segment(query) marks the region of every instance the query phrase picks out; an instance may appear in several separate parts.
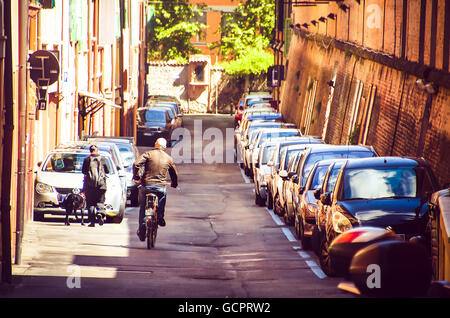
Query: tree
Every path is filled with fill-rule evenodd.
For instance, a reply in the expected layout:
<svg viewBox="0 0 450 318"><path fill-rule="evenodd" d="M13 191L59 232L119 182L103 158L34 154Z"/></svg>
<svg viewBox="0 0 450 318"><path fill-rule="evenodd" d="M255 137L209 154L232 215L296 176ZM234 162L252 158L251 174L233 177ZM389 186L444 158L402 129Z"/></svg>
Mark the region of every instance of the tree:
<svg viewBox="0 0 450 318"><path fill-rule="evenodd" d="M251 74L260 74L267 71L268 66L273 65L273 56L270 52L269 45L275 21L275 5L274 0L247 0L245 3L241 2L233 13L223 14L222 27L218 30L221 34L221 40L210 45L210 49L219 48L221 55L227 60L222 65L228 74L234 75L240 77L244 77Z"/></svg>
<svg viewBox="0 0 450 318"><path fill-rule="evenodd" d="M204 6L193 6L189 5L188 0L166 0L159 2L155 2L154 7L154 15L150 22L148 38L148 58L160 60L176 60L182 62L187 61L190 53L198 53L201 51L194 47L190 41L193 36L202 34L207 25L197 22L196 18L203 15Z"/></svg>

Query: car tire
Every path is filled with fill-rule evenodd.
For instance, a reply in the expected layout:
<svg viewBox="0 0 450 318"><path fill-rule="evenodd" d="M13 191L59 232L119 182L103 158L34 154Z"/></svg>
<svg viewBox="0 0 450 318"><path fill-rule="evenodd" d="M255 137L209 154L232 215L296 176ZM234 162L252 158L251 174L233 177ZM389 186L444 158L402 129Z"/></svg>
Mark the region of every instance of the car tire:
<svg viewBox="0 0 450 318"><path fill-rule="evenodd" d="M292 217L288 215L288 211L287 206L285 203L284 210L284 220L286 225L294 225L294 221Z"/></svg>
<svg viewBox="0 0 450 318"><path fill-rule="evenodd" d="M273 205L274 205L274 207L273 209L276 215L280 216L284 216L285 213L283 207L281 205L279 195L278 193L275 197Z"/></svg>
<svg viewBox="0 0 450 318"><path fill-rule="evenodd" d="M45 217L45 214L44 213L40 213L34 212L33 215L33 221L37 221L40 222L44 221Z"/></svg>
<svg viewBox="0 0 450 318"><path fill-rule="evenodd" d="M310 237L306 237L304 233L304 226L303 221L301 217L300 216L298 221L299 225L299 238L302 244L303 249L306 250L311 250L312 245Z"/></svg>
<svg viewBox="0 0 450 318"><path fill-rule="evenodd" d="M320 242L322 234L319 229L317 225L315 225L312 232L311 243L311 247L314 252L317 256L319 256L320 250Z"/></svg>
<svg viewBox="0 0 450 318"><path fill-rule="evenodd" d="M329 243L326 237L323 237L320 243L320 247L319 260L320 266L323 271L327 276L332 277L336 276L336 273L333 268L331 262L329 254Z"/></svg>
<svg viewBox="0 0 450 318"><path fill-rule="evenodd" d="M268 209L273 209L273 198L271 193L268 189L267 194L267 204L266 202Z"/></svg>

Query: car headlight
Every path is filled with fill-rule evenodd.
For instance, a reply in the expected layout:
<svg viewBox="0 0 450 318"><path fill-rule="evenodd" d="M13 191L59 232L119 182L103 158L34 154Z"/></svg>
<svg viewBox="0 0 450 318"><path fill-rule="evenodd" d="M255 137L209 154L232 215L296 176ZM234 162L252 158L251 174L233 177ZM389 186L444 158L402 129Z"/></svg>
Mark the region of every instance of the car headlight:
<svg viewBox="0 0 450 318"><path fill-rule="evenodd" d="M352 225L349 219L339 212L333 212L332 215L332 220L334 231L337 233L342 233L352 228Z"/></svg>
<svg viewBox="0 0 450 318"><path fill-rule="evenodd" d="M35 189L37 193L41 194L46 193L50 193L55 192L52 186L50 185L38 182L36 185Z"/></svg>

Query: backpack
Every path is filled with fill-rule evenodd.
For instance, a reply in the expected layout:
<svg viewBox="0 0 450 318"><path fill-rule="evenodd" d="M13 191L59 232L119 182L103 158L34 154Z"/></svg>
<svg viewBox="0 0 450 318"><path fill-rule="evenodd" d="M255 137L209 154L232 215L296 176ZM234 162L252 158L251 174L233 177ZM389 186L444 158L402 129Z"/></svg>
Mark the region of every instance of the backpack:
<svg viewBox="0 0 450 318"><path fill-rule="evenodd" d="M100 188L105 186L106 184L105 180L106 178L105 172L101 161L101 157L92 157L91 155L89 165L89 169L85 179L85 186L92 188Z"/></svg>

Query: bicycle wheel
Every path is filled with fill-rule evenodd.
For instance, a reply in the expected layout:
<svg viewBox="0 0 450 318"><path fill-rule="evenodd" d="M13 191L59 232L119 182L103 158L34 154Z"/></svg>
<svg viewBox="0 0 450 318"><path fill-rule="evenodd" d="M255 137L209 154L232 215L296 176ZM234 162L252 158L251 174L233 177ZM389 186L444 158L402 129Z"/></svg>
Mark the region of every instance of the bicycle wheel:
<svg viewBox="0 0 450 318"><path fill-rule="evenodd" d="M151 225L147 225L147 248L150 249L153 247L154 247L154 237L155 237L153 232L154 232L153 226L150 224Z"/></svg>

